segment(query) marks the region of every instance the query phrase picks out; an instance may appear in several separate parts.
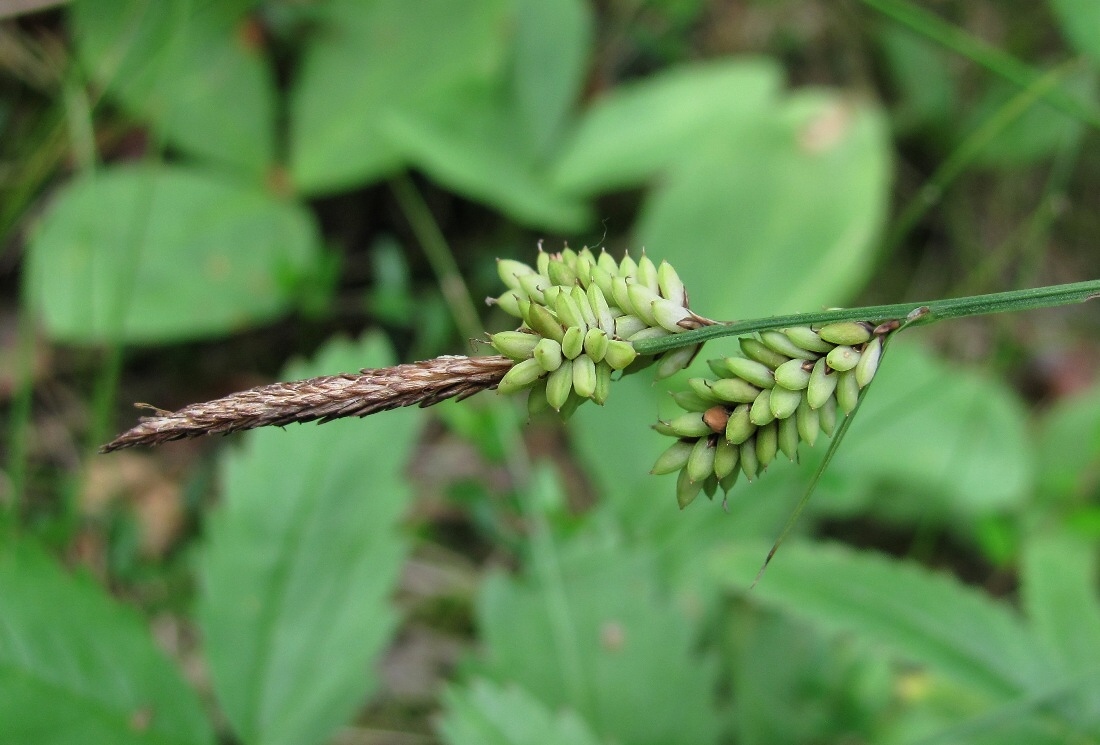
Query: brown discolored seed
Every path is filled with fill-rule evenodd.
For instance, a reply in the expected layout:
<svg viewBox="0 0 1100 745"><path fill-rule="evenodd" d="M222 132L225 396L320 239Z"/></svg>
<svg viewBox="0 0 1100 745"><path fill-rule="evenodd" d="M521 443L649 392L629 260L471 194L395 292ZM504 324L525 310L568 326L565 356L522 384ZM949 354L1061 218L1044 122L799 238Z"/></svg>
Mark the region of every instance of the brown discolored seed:
<svg viewBox="0 0 1100 745"><path fill-rule="evenodd" d="M712 431L716 433L724 433L731 413L724 406L714 406L707 409L703 414L703 420Z"/></svg>

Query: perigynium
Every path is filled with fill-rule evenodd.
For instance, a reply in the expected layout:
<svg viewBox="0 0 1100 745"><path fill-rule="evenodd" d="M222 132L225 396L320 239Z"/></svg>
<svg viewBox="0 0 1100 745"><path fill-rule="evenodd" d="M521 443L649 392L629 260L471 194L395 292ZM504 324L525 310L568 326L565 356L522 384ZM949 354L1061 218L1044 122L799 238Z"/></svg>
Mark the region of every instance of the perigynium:
<svg viewBox="0 0 1100 745"><path fill-rule="evenodd" d="M816 328L796 327L740 338L741 355L708 360L709 367L717 377L688 379L689 391L673 393L673 398L684 413L654 425L655 430L677 440L658 458L651 472L655 474L679 473L676 486L678 504L683 509L702 492L712 497L720 487L727 493L742 473L751 481L764 471L780 453L794 461L802 441L813 447L821 432L830 437L837 427L837 411L846 416L855 409L861 389L869 384L877 371L884 337L893 331L896 325L875 326L871 323L841 322Z"/></svg>
<svg viewBox="0 0 1100 745"><path fill-rule="evenodd" d="M644 252L636 262L628 253L619 262L603 251L597 256L587 248L547 254L540 246L535 268L516 260L497 260L498 274L508 289L501 296L487 300L522 322L518 329L490 335L490 346L516 362L496 387L501 394L529 390L529 407L533 412L547 405L566 418L585 400L605 403L613 373L629 374L655 364L655 378L667 378L688 366L699 350L698 344L655 355L638 355L632 342L672 335L714 323L691 312L684 284L670 263L655 264Z"/></svg>

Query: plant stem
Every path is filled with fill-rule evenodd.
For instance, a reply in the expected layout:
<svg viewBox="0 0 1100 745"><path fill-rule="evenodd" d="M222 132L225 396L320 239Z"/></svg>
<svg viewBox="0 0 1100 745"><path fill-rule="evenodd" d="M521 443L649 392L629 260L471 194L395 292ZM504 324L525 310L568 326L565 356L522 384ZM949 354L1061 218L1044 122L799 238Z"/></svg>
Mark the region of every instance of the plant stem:
<svg viewBox="0 0 1100 745"><path fill-rule="evenodd" d="M1060 306L1083 302L1100 297L1100 279L1082 282L950 299L832 310L813 313L795 314L717 324L665 337L635 342L634 346L639 354L649 355L718 338L743 335L762 330L854 320L876 322L905 319L911 314L924 309L921 315L912 319L908 325L923 325L948 319Z"/></svg>
<svg viewBox="0 0 1100 745"><path fill-rule="evenodd" d="M403 174L391 181L391 188L438 279L440 290L460 333L469 338L476 338L482 335L482 325L468 288L439 226L419 191L409 177Z"/></svg>
<svg viewBox="0 0 1100 745"><path fill-rule="evenodd" d="M1040 71L929 12L904 0L862 0L865 4L916 32L971 60L1004 79L1023 88L1030 86L1041 76ZM1065 88L1058 86L1043 92L1043 99L1051 106L1095 128L1100 128L1100 111L1068 92Z"/></svg>

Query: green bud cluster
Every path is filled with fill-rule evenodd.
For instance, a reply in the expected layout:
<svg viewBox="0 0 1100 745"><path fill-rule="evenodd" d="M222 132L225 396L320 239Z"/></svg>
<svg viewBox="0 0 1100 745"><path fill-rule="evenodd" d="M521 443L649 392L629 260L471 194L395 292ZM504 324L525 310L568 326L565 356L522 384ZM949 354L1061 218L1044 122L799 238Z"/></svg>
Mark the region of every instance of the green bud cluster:
<svg viewBox="0 0 1100 745"><path fill-rule="evenodd" d="M818 328L800 327L765 332L739 339L742 355L707 361L717 378L689 378L687 390L673 393L673 397L684 413L654 426L658 432L678 439L657 459L651 474L678 473L677 500L683 509L702 491L712 498L720 486L727 493L742 472L750 481L765 470L780 452L794 461L801 441L813 446L820 435L832 436L840 416L847 416L857 407L860 390L870 383L877 370L885 337L897 324L877 327L861 322L839 322Z"/></svg>
<svg viewBox="0 0 1100 745"><path fill-rule="evenodd" d="M665 261L658 266L643 253L638 262L627 255L618 263L604 251L597 257L586 247L577 252L567 248L554 255L539 249L536 268L515 260L498 260L498 274L508 289L500 297L486 299L523 322L518 330L492 334L489 343L500 353L516 362L496 387L501 394L529 390L528 407L534 414L548 406L566 417L587 399L602 405L606 401L613 372L630 373L656 363L656 378L668 377L685 368L699 351L697 345L652 356L639 356L632 343L693 329L709 323L689 310L687 293L676 271Z"/></svg>

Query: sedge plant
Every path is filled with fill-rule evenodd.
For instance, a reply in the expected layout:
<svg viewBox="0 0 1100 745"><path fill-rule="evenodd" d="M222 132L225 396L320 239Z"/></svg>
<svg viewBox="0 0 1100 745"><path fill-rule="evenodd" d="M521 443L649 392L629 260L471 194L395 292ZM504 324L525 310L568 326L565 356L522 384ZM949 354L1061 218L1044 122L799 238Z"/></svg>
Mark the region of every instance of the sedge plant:
<svg viewBox="0 0 1100 745"><path fill-rule="evenodd" d="M265 426L366 415L407 405L427 406L449 398L461 399L494 387L502 395L525 394L532 415L550 409L567 419L584 402L606 403L614 379L651 368L655 379L667 378L689 367L706 341L736 336L736 353L708 360L711 376L691 378L672 396L683 413L653 425L657 432L674 440L653 465L651 474L677 474L676 499L682 509L702 493L712 498L720 488L727 493L742 474L750 481L760 476L780 454L796 460L799 447L841 432L875 376L891 337L905 328L960 317L1072 304L1100 297L1100 280L954 299L825 311L724 323L705 318L690 309L687 289L669 262L656 263L644 253L636 260L628 254L617 260L604 250L598 256L587 248L549 253L540 247L535 266L508 259L498 260L497 269L506 290L486 301L519 320L519 327L489 335L487 344L499 354L476 357L445 356L421 362L262 386L171 412L159 410L102 448L103 452L185 438Z"/></svg>

